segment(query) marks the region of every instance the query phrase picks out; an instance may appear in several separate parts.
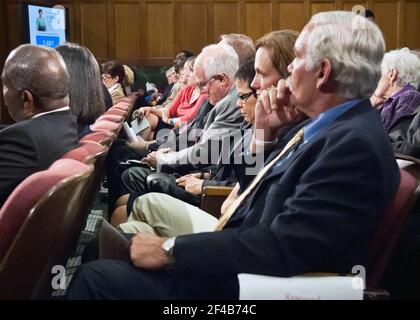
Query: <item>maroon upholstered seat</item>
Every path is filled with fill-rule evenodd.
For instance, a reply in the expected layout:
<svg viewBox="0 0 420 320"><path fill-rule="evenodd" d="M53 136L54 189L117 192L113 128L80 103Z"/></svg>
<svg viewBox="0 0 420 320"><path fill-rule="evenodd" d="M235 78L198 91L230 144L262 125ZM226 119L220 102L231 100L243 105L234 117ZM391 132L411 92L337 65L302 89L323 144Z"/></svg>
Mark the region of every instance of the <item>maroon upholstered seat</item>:
<svg viewBox="0 0 420 320"><path fill-rule="evenodd" d="M105 115L101 115L97 120L97 121L99 120L103 121L104 120L113 122L118 123L122 123L124 121L125 117L120 115L104 114Z"/></svg>
<svg viewBox="0 0 420 320"><path fill-rule="evenodd" d="M35 173L23 181L12 193L0 211L0 299L9 299L46 298L51 291L52 266L58 264L64 265L68 257L64 257L63 244L63 238L70 236L63 230L72 222L75 215L81 210L86 209L79 206L79 201L85 190L87 182L92 171L92 167L72 159L59 159L47 170Z"/></svg>
<svg viewBox="0 0 420 320"><path fill-rule="evenodd" d="M122 124L109 121L105 120L98 120L91 126L91 130L95 132L96 131L101 130L105 130L113 133L117 133L120 129L122 125Z"/></svg>
<svg viewBox="0 0 420 320"><path fill-rule="evenodd" d="M62 156L62 159L72 159L85 163L87 163L98 154L106 151L107 147L96 142L85 140L87 141L82 141L80 142L80 146L66 153L66 154Z"/></svg>
<svg viewBox="0 0 420 320"><path fill-rule="evenodd" d="M87 135L80 139L80 142L87 141L91 141L96 142L102 145L108 146L109 147L112 142L113 141L114 141L116 136L115 133L110 132L106 130L98 130L88 135Z"/></svg>
<svg viewBox="0 0 420 320"><path fill-rule="evenodd" d="M104 114L105 115L113 115L126 116L127 112L128 111L123 110L123 109L111 107L111 108L107 110Z"/></svg>
<svg viewBox="0 0 420 320"><path fill-rule="evenodd" d="M372 288L378 288L380 282L389 259L392 253L400 234L401 229L406 219L408 214L418 197L418 180L405 170L400 169L401 177L400 183L397 191L389 205L380 217L378 225L368 246L367 255L365 262L367 287Z"/></svg>

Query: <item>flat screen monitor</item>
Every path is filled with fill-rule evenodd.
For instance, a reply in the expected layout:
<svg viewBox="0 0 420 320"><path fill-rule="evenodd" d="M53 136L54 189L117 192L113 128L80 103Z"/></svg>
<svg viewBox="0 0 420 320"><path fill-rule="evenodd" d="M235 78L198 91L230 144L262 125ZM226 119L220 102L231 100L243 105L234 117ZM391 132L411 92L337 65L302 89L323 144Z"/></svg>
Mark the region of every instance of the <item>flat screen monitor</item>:
<svg viewBox="0 0 420 320"><path fill-rule="evenodd" d="M25 17L27 14L28 34L28 39L31 44L47 46L54 48L66 42L67 27L66 18L66 9L62 6L58 6L50 7L28 4L26 13L24 11Z"/></svg>

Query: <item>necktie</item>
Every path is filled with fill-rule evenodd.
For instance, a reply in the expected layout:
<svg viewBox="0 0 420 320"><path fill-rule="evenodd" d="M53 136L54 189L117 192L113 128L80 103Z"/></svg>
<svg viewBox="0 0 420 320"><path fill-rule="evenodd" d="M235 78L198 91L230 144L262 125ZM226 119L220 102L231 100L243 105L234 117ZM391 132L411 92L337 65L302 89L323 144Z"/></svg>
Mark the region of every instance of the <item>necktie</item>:
<svg viewBox="0 0 420 320"><path fill-rule="evenodd" d="M303 137L303 127L295 135L286 145L276 157L262 169L243 193L236 199L222 216L219 221L218 225L216 226L215 231L221 230L226 224L236 210L246 198L256 187L262 179L274 165L276 163L285 155L294 148L302 141Z"/></svg>

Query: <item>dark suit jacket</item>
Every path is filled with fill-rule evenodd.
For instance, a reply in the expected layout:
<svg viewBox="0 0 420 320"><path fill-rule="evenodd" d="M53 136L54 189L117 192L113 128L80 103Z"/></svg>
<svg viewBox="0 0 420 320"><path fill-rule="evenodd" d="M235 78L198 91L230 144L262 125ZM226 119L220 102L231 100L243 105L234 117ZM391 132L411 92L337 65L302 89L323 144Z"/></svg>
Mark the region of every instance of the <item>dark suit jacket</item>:
<svg viewBox="0 0 420 320"><path fill-rule="evenodd" d="M369 238L381 212L387 206L399 183L399 171L389 142L377 113L370 105L368 100L364 100L338 118L299 149L274 172L269 173L243 205L236 211L223 231L180 236L175 241L174 252L177 273L193 277L209 279L215 277L234 279L238 273L249 273L279 276L290 276L313 271L336 272L349 272L354 265L363 263L363 257ZM266 160L272 160L273 155Z"/></svg>
<svg viewBox="0 0 420 320"><path fill-rule="evenodd" d="M69 110L47 114L36 118L23 121L12 125L0 131L0 208L3 204L9 195L20 182L33 173L38 171L47 169L51 164L65 153L78 145L77 126L77 120Z"/></svg>

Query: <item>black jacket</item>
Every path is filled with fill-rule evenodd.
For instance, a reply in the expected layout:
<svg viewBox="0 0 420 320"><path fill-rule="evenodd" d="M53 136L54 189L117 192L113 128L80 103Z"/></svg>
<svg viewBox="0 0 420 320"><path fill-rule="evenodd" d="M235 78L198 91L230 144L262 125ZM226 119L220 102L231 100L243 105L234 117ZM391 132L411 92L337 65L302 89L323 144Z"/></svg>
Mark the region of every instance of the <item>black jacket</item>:
<svg viewBox="0 0 420 320"><path fill-rule="evenodd" d="M370 105L369 100L364 100L343 114L295 152L274 171L269 172L249 198L240 206L222 231L179 236L175 240L174 253L177 273L199 278L212 279L216 278L235 279L238 273L248 273L278 276L291 276L307 272L349 272L354 265L362 264L369 240L380 214L389 203L399 184L399 171L389 142L377 113ZM267 160L268 163L276 154L272 154ZM296 132L290 132L290 138Z"/></svg>
<svg viewBox="0 0 420 320"><path fill-rule="evenodd" d="M3 204L9 195L20 182L33 173L38 171L47 169L51 164L65 153L78 146L77 122L76 117L72 115L70 110L47 114L11 125L0 131L0 208Z"/></svg>

